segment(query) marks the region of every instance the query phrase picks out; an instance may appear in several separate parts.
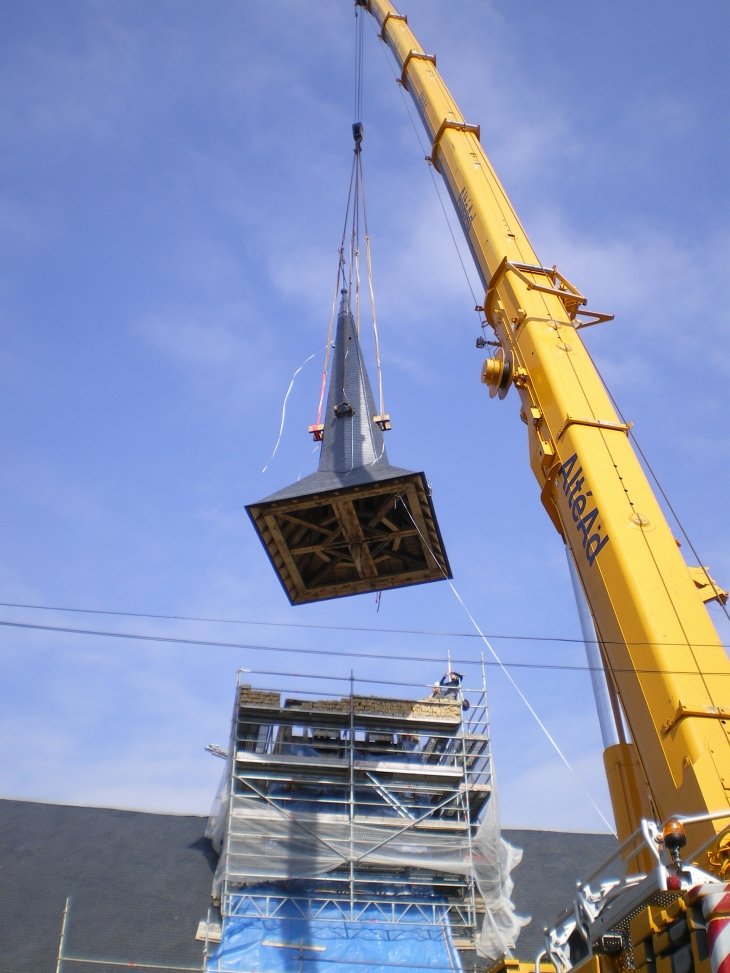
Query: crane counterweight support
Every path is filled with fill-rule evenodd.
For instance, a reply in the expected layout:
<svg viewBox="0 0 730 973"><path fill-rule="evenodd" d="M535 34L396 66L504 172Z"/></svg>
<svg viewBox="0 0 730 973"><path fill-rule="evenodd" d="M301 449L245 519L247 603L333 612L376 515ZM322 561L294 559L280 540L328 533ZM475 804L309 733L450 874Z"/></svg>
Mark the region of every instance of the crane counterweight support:
<svg viewBox="0 0 730 973"><path fill-rule="evenodd" d="M730 708L730 662L630 441L627 426L618 415L579 334L579 328L611 316L581 312L586 300L563 276L542 266L480 143L477 128L464 119L431 59L427 59L406 21L388 0L368 0L367 9L375 17L433 146L431 160L443 178L458 215L486 293L484 308L499 342L527 422L531 466L541 488L543 502L571 550L651 794L656 812L663 821L672 813L696 814L719 811L730 806L730 722L721 714ZM688 825L688 848L696 848L724 826L720 820Z"/></svg>

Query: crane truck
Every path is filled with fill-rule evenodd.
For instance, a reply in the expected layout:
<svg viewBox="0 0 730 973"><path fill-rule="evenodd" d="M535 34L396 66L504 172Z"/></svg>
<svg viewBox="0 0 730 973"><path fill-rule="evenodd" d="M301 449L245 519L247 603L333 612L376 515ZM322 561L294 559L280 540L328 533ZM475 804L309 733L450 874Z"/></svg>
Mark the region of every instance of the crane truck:
<svg viewBox="0 0 730 973"><path fill-rule="evenodd" d="M480 309L494 333L495 353L485 360L481 375L491 397L504 400L511 388L527 430L530 463L545 511L567 548L578 596L585 599L607 705L601 719L612 721L603 758L620 846L603 870L579 882L574 902L545 934L545 946L535 959L535 973L547 962L560 973L571 969L594 973L691 973L730 972L730 831L730 662L704 602L728 597L703 567L688 567L636 453L630 429L613 402L582 340L581 329L611 318L587 309L585 296L555 267L543 267L481 144L479 125L465 119L437 70L435 57L422 49L404 16L387 0L356 0L377 22L380 38L394 55L402 86L411 96L432 148L427 161L441 174L467 240L485 295ZM520 964L506 957L501 966Z"/></svg>

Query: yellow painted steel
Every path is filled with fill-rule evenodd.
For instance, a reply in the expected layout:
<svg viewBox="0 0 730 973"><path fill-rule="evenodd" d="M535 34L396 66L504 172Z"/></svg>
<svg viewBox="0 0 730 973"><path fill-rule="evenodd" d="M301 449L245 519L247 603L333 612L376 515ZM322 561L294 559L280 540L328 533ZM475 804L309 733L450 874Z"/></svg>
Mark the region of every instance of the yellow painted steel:
<svg viewBox="0 0 730 973"><path fill-rule="evenodd" d="M644 774L634 745L622 742L608 747L604 752L604 765L615 818L616 829L619 843L626 841L640 826L642 818L652 819L653 814L644 780ZM644 850L630 860L627 872L647 874L653 867L653 860L649 850Z"/></svg>
<svg viewBox="0 0 730 973"><path fill-rule="evenodd" d="M474 119L464 119L436 69L435 58L426 58L405 18L386 0L365 0L397 62L433 146L431 160L445 180L486 289L485 312L497 335L510 368L506 386L515 385L528 430L530 461L549 515L573 552L615 688L619 694L658 816L721 811L730 806L730 722L730 663L690 573L632 447L627 428L616 412L577 330L583 297L558 274L527 269L541 267L523 228L482 147ZM724 822L688 828L689 850L710 837ZM504 367L494 365L486 370L504 382ZM617 809L616 818L626 817L626 809Z"/></svg>

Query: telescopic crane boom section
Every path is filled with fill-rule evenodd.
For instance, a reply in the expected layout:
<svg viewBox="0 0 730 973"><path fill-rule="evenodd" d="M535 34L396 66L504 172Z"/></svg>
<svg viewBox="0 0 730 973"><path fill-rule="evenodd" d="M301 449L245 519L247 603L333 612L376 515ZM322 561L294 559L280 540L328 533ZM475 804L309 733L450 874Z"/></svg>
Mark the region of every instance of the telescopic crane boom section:
<svg viewBox="0 0 730 973"><path fill-rule="evenodd" d="M464 118L436 69L435 59L425 54L403 16L386 0L363 0L402 71L401 82L413 99L432 146L429 162L442 174L465 233L485 289L484 312L502 347L485 365L482 379L503 398L511 384L516 388L528 430L530 462L550 518L572 553L595 623L610 682L621 702L636 750L626 742L607 749L605 757L615 815L623 840L648 811L647 790L660 821L677 812L695 815L727 809L730 786L730 663L691 575L630 442L627 425L619 418L578 332L580 327L609 317L582 311L586 299L554 269L543 268L481 145L478 127ZM720 820L688 826L688 849L697 848L728 823Z"/></svg>

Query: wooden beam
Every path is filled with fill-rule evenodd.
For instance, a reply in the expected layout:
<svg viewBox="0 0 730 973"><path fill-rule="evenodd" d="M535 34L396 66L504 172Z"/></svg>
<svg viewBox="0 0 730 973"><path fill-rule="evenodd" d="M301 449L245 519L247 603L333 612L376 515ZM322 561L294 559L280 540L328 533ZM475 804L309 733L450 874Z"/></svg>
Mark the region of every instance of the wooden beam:
<svg viewBox="0 0 730 973"><path fill-rule="evenodd" d="M345 556L345 552L337 554L308 580L306 584L306 589L310 591L318 586L323 578L328 572L332 568Z"/></svg>
<svg viewBox="0 0 730 973"><path fill-rule="evenodd" d="M371 550L371 555L375 563L379 556L387 548L390 542L389 540L385 540L380 543Z"/></svg>
<svg viewBox="0 0 730 973"><path fill-rule="evenodd" d="M389 542L411 536L418 536L417 530L413 529L400 530L390 533L366 526L365 529L372 538L368 537L368 541L373 540ZM331 537L321 543L290 548L291 555L298 555L308 553L316 553L322 551L328 551L347 544L346 540L339 541L339 543L335 543Z"/></svg>
<svg viewBox="0 0 730 973"><path fill-rule="evenodd" d="M430 567L429 563L423 560L417 558L399 549L397 552L392 552L392 557L403 561L419 568L424 571L429 571Z"/></svg>
<svg viewBox="0 0 730 973"><path fill-rule="evenodd" d="M297 556L309 553L330 552L335 551L340 548L349 546L343 538L337 544L324 543L290 548L291 554Z"/></svg>
<svg viewBox="0 0 730 973"><path fill-rule="evenodd" d="M367 523L367 527L375 527L384 517L388 510L395 506L398 494L392 493L387 496L374 515Z"/></svg>
<svg viewBox="0 0 730 973"><path fill-rule="evenodd" d="M352 501L345 499L332 502L332 506L341 528L343 536L349 545L351 554L358 574L361 578L372 578L377 577L378 572L370 553L368 545L365 541L363 529Z"/></svg>
<svg viewBox="0 0 730 973"><path fill-rule="evenodd" d="M275 512L275 516L283 520L289 521L297 525L306 527L327 535L334 533L332 531L320 525L309 522L301 518L281 512Z"/></svg>
<svg viewBox="0 0 730 973"><path fill-rule="evenodd" d="M356 543L364 541L364 534L357 513L351 500L343 500L333 501L332 505L345 540L349 543Z"/></svg>
<svg viewBox="0 0 730 973"><path fill-rule="evenodd" d="M371 539L384 540L393 540L397 538L401 538L412 536L418 536L418 532L415 528L395 529L391 532L383 531L377 528L371 528L366 525L367 539Z"/></svg>
<svg viewBox="0 0 730 973"><path fill-rule="evenodd" d="M406 484L405 493L409 508L414 521L421 535L419 539L425 556L428 563L438 570L440 570L441 566L429 549L433 544L430 534L425 522L415 485L412 483Z"/></svg>
<svg viewBox="0 0 730 973"><path fill-rule="evenodd" d="M290 552L286 541L277 522L276 517L270 514L265 517L266 524L270 531L275 542L279 553L287 567L294 584L299 591L304 592L307 587L302 579L297 566Z"/></svg>

